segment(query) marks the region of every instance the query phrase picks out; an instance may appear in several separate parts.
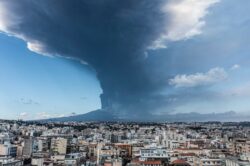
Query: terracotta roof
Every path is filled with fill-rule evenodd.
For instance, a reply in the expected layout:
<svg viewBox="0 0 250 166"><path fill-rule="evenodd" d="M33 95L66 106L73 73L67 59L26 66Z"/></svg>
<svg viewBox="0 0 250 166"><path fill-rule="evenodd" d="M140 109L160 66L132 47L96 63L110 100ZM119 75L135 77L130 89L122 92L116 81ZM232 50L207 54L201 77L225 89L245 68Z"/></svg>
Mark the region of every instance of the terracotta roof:
<svg viewBox="0 0 250 166"><path fill-rule="evenodd" d="M185 160L177 159L178 160L174 160L171 164L188 164Z"/></svg>
<svg viewBox="0 0 250 166"><path fill-rule="evenodd" d="M151 164L154 165L160 165L162 163L161 160L150 160L144 161L136 160L131 161L134 163L139 163L147 165Z"/></svg>
<svg viewBox="0 0 250 166"><path fill-rule="evenodd" d="M195 156L195 153L181 153L180 156Z"/></svg>
<svg viewBox="0 0 250 166"><path fill-rule="evenodd" d="M153 164L153 165L157 164L157 165L161 164L161 161L159 160L153 160L151 161L145 161L142 163L147 164Z"/></svg>
<svg viewBox="0 0 250 166"><path fill-rule="evenodd" d="M199 148L178 148L174 149L178 151L179 150L202 150Z"/></svg>

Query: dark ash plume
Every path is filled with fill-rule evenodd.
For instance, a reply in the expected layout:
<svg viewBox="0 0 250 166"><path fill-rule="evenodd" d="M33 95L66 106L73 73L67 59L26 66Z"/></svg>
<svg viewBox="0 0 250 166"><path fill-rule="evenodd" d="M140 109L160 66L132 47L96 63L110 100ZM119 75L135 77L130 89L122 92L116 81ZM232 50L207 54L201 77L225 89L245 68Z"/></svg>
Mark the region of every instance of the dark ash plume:
<svg viewBox="0 0 250 166"><path fill-rule="evenodd" d="M51 55L58 55L84 61L91 67L95 69L103 91L101 98L103 109L110 110L125 116L133 112L135 115L147 112L160 104L162 101L155 98L156 91L160 89L163 83L161 78L153 78L153 73L147 67L147 63L145 59L145 52L150 45L159 37L166 25L166 15L162 12L161 7L167 1L159 0L95 0L76 0L72 1L66 0L24 0L20 1L16 0L10 0L3 2L7 9L16 13L8 17L16 22L10 22L6 27L6 31L10 34L14 35L27 41L29 49L39 53Z"/></svg>

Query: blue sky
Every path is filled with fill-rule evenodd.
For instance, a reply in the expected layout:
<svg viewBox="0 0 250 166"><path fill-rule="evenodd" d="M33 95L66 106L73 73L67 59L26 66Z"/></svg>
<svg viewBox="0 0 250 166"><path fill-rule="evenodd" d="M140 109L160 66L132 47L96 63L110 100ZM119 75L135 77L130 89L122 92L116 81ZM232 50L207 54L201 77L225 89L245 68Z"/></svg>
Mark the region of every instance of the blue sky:
<svg viewBox="0 0 250 166"><path fill-rule="evenodd" d="M0 34L0 76L1 80L0 87L0 114L1 118L16 119L21 115L28 119L38 118L42 117L70 115L72 113L85 113L100 108L100 102L99 97L101 90L98 82L93 71L88 69L78 62L74 62L70 60L66 60L61 58L51 58L33 53L27 49L25 42L15 38Z"/></svg>
<svg viewBox="0 0 250 166"><path fill-rule="evenodd" d="M80 114L101 108L119 111L120 116L141 115L145 113L156 114L191 112L205 113L234 111L240 114L249 114L250 104L250 14L250 1L238 0L208 0L204 1L196 0L170 0L166 1L158 0L154 3L150 0L146 0L142 3L132 0L128 2L118 3L112 0L105 3L98 2L78 1L71 2L62 0L60 7L54 0L37 1L23 0L21 4L14 1L0 1L0 32L0 61L0 117L10 119L15 118L34 119L55 117L71 115L73 113ZM99 97L103 92L103 98Z"/></svg>

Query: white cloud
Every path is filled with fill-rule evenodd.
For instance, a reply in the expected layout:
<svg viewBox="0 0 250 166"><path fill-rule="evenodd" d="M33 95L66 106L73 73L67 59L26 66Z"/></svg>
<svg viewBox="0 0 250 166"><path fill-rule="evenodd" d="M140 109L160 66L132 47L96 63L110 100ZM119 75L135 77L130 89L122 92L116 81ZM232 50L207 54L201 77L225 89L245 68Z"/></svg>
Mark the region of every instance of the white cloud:
<svg viewBox="0 0 250 166"><path fill-rule="evenodd" d="M45 52L46 48L41 42L37 41L32 41L25 38L22 39L26 41L27 41L27 48L31 51L36 53L39 54L50 57L53 57L51 54L46 51Z"/></svg>
<svg viewBox="0 0 250 166"><path fill-rule="evenodd" d="M56 118L65 117L65 115L63 114L52 114L45 112L39 112L41 113L37 113L37 115L36 119L45 119Z"/></svg>
<svg viewBox="0 0 250 166"><path fill-rule="evenodd" d="M204 85L208 85L225 80L227 77L227 72L222 68L217 68L219 67L211 69L208 72L204 73L197 73L189 75L177 75L172 79L169 80L169 84L174 86L177 87L195 87Z"/></svg>
<svg viewBox="0 0 250 166"><path fill-rule="evenodd" d="M23 120L28 119L26 118L30 115L26 112L21 112L23 113L20 113L18 118L21 119L25 119Z"/></svg>
<svg viewBox="0 0 250 166"><path fill-rule="evenodd" d="M219 2L221 0L170 0L163 8L163 10L166 14L168 19L167 20L167 24L165 32L162 34L160 38L155 41L152 46L149 47L149 49L155 49L166 48L165 42L168 41L176 41L188 39L194 36L198 35L202 33L202 28L205 24L206 23L204 19L208 12L208 8L215 4Z"/></svg>
<svg viewBox="0 0 250 166"><path fill-rule="evenodd" d="M18 18L14 14L10 13L7 11L8 7L6 2L8 1L1 1L0 4L0 32L8 33L9 31L9 27L11 27L15 25L16 25L17 22L18 24Z"/></svg>
<svg viewBox="0 0 250 166"><path fill-rule="evenodd" d="M20 116L26 116L28 114L26 112L22 112L21 114L20 112Z"/></svg>
<svg viewBox="0 0 250 166"><path fill-rule="evenodd" d="M27 43L27 47L29 50L39 54L52 57L54 55L52 55L47 52L45 47L44 44L38 41L36 41L32 40L21 34L16 33L13 29L18 28L19 25L21 21L22 20L20 16L16 15L15 12L11 11L13 12L8 11L9 5L7 1L0 1L0 33L4 33L10 36L14 36L25 41Z"/></svg>
<svg viewBox="0 0 250 166"><path fill-rule="evenodd" d="M37 119L45 119L53 117L49 114L45 112L39 112L41 113L37 113Z"/></svg>
<svg viewBox="0 0 250 166"><path fill-rule="evenodd" d="M236 64L232 66L231 69L232 70L236 70L240 68L240 65Z"/></svg>
<svg viewBox="0 0 250 166"><path fill-rule="evenodd" d="M88 63L86 61L80 60L80 63L84 65L88 65Z"/></svg>

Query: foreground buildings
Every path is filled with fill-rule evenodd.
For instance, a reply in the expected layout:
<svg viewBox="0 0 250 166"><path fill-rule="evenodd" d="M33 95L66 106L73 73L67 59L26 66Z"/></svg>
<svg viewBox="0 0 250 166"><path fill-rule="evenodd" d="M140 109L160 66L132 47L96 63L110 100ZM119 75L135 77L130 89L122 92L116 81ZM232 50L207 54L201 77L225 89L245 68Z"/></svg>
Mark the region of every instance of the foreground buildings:
<svg viewBox="0 0 250 166"><path fill-rule="evenodd" d="M36 166L55 166L59 165L64 166L95 166L99 165L108 166L168 166L250 166L250 123L246 122L238 123L222 123L218 122L196 123L118 123L103 123L85 123L73 122L61 123L57 122L53 123L46 123L14 121L1 121L0 126L0 165L9 166L31 165Z"/></svg>

